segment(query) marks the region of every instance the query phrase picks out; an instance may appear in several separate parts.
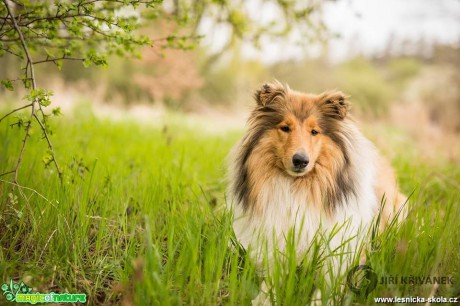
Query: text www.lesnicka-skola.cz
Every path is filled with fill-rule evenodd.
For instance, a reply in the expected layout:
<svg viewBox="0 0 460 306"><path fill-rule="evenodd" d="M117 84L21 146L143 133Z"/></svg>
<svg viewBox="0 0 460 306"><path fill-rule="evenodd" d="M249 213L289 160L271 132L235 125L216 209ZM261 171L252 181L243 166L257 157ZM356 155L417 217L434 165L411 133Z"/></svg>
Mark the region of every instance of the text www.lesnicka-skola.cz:
<svg viewBox="0 0 460 306"><path fill-rule="evenodd" d="M435 296L427 298L425 298L417 296L412 296L408 297L378 297L374 298L374 302L377 303L434 303L456 303L460 302L460 299L457 297L453 297L449 298L441 296L435 297Z"/></svg>

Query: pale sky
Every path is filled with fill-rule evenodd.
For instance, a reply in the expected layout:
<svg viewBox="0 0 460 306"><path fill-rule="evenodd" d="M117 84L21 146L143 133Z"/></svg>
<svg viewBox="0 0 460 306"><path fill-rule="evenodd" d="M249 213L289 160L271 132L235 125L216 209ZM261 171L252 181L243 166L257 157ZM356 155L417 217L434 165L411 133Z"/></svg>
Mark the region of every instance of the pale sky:
<svg viewBox="0 0 460 306"><path fill-rule="evenodd" d="M349 50L350 41L357 42L355 48L366 54L374 54L384 50L391 35L397 42L405 39L414 40L423 39L430 42L455 43L460 42L460 0L344 0L333 3L327 3L325 9L325 22L331 30L341 34L342 39L332 42L332 52L331 56L340 58L345 56Z"/></svg>
<svg viewBox="0 0 460 306"><path fill-rule="evenodd" d="M377 54L385 48L391 36L394 41L411 40L416 41L422 39L429 42L454 43L460 43L460 0L340 0L325 2L323 9L324 22L332 32L339 34L341 38L330 40L330 58L334 61L339 61L354 53ZM248 44L243 47L243 56L250 58L258 58L267 63L293 58L301 58L306 54L306 50L293 43L288 46L270 42L264 45L260 52ZM214 33L206 33L204 43L217 50L226 40L229 32L224 28L214 28ZM313 55L318 54L318 48L310 48L309 52ZM259 9L258 15L274 14L266 10L262 14ZM204 28L212 28L205 24ZM247 2L250 8L251 2Z"/></svg>

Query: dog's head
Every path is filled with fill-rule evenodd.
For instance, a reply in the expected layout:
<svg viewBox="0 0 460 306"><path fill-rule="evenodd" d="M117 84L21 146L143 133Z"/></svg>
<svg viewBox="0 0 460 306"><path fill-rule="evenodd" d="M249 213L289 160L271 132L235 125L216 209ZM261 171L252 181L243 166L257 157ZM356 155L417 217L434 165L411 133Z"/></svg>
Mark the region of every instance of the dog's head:
<svg viewBox="0 0 460 306"><path fill-rule="evenodd" d="M292 177L298 177L305 176L314 169L316 165L335 167L332 163L343 160L345 144L342 135L346 132L343 128L343 122L348 115L350 105L343 93L339 91L329 91L318 95L296 92L277 82L266 84L255 93L256 107L251 116L250 121L251 128L258 131L260 138L260 144L269 147L268 153L273 155L277 167Z"/></svg>

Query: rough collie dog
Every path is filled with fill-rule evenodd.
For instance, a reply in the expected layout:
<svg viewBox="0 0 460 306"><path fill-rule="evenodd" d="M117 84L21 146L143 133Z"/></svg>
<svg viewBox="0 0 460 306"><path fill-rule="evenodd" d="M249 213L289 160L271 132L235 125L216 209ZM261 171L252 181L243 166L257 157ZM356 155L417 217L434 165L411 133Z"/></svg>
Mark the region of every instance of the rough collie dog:
<svg viewBox="0 0 460 306"><path fill-rule="evenodd" d="M260 251L264 242L270 251L275 249L283 251L286 246L286 235L295 227L298 238L295 251L300 257L306 252L313 237L319 231L332 231L339 224L347 224L328 242L330 249L334 249L344 241L350 241L347 251L356 252L360 235L365 233L376 216L381 213L381 227L385 226L399 211L406 199L398 190L393 170L378 154L372 143L364 137L348 113L350 105L344 94L338 91L329 91L318 95L297 92L279 83L264 84L255 94L256 106L249 118L247 132L231 154L229 202L234 215L233 225L236 237L244 248L249 248L251 255L257 262L261 263ZM403 218L404 212L398 218Z"/></svg>

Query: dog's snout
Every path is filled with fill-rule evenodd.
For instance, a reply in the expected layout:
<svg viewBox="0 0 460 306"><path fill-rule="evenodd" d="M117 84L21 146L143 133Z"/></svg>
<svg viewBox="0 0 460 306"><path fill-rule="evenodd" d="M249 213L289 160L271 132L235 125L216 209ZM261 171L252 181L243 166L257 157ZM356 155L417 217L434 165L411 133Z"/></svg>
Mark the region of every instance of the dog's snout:
<svg viewBox="0 0 460 306"><path fill-rule="evenodd" d="M304 168L308 165L309 161L309 159L307 155L303 153L297 153L293 156L292 161L293 165L297 168L299 169L303 169Z"/></svg>

